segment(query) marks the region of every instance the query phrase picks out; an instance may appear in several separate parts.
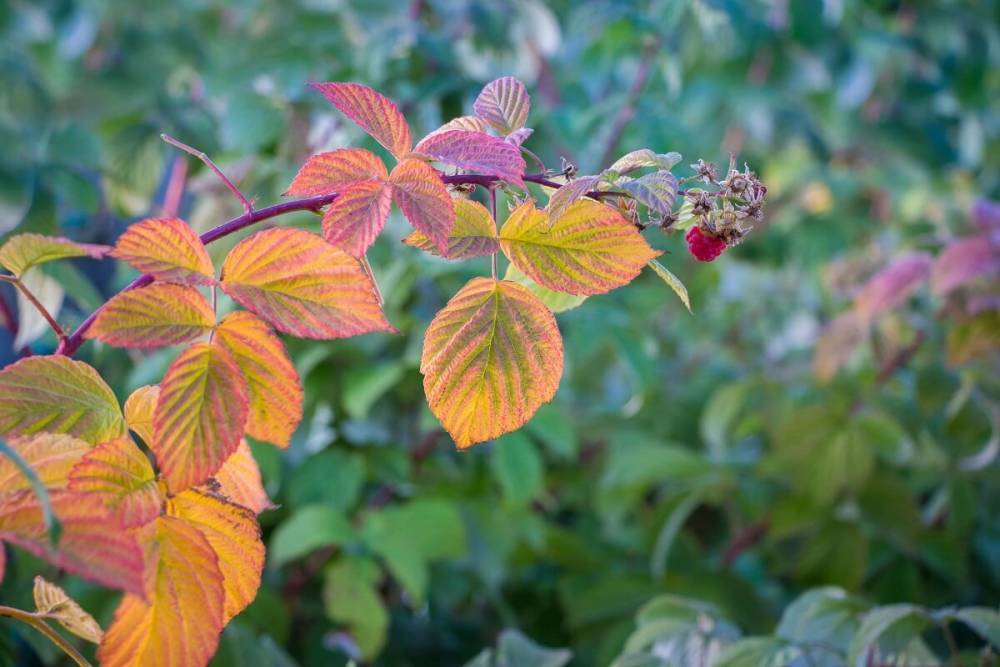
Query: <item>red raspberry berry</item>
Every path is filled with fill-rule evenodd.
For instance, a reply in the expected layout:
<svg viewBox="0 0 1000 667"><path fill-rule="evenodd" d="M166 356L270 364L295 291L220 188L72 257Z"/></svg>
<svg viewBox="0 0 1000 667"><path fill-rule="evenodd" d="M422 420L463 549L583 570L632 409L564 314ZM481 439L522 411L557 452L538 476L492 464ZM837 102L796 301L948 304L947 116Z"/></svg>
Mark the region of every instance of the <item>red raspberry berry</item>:
<svg viewBox="0 0 1000 667"><path fill-rule="evenodd" d="M685 236L690 253L699 261L705 262L709 262L714 260L718 257L726 250L727 246L726 242L722 239L706 232L697 226L690 228Z"/></svg>

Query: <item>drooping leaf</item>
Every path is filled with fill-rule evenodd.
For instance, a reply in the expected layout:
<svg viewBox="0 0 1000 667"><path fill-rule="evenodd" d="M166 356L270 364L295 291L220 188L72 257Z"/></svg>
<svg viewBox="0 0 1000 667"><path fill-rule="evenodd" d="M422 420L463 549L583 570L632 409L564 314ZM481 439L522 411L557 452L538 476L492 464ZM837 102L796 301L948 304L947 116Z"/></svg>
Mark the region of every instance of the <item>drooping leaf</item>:
<svg viewBox="0 0 1000 667"><path fill-rule="evenodd" d="M167 506L169 515L178 517L201 531L218 558L218 565L224 581L225 600L224 605L224 623L240 612L255 598L258 589L265 556L259 525L253 511L201 490L188 490L169 500Z"/></svg>
<svg viewBox="0 0 1000 667"><path fill-rule="evenodd" d="M150 218L131 225L117 240L112 256L124 261L140 272L152 275L155 279L169 282L196 285L209 285L214 283L214 267L203 243L186 222L177 218Z"/></svg>
<svg viewBox="0 0 1000 667"><path fill-rule="evenodd" d="M219 494L235 504L248 508L257 514L274 506L263 487L260 470L246 441L241 441L239 447L226 461L213 478Z"/></svg>
<svg viewBox="0 0 1000 667"><path fill-rule="evenodd" d="M0 373L0 434L7 436L35 433L41 431L70 434L93 444L113 439L125 433L125 423L115 395L94 368L83 362L73 360L64 356L30 356L4 368Z"/></svg>
<svg viewBox="0 0 1000 667"><path fill-rule="evenodd" d="M536 209L530 200L513 211L500 232L501 248L516 267L537 283L556 291L585 295L600 294L629 283L649 261L661 253L651 248L635 227L614 209L589 199L581 199L569 206L559 218L551 222L545 211Z"/></svg>
<svg viewBox="0 0 1000 667"><path fill-rule="evenodd" d="M285 194L290 195L308 197L343 191L353 184L363 181L384 181L388 175L383 163L376 155L367 150L355 148L346 148L322 153L310 157L297 174Z"/></svg>
<svg viewBox="0 0 1000 667"><path fill-rule="evenodd" d="M155 412L155 407L159 397L160 391L159 385L145 385L135 390L127 399L124 408L125 418L129 428L141 437L144 443L148 445L153 442L153 419Z"/></svg>
<svg viewBox="0 0 1000 667"><path fill-rule="evenodd" d="M550 197L546 206L546 211L550 220L555 220L561 217L568 207L594 188L600 180L600 176L580 176L567 183L553 192Z"/></svg>
<svg viewBox="0 0 1000 667"><path fill-rule="evenodd" d="M19 278L30 268L46 262L75 257L90 257L99 259L110 251L110 247L101 245L78 243L62 237L50 237L33 233L25 233L10 237L0 248L0 265Z"/></svg>
<svg viewBox="0 0 1000 667"><path fill-rule="evenodd" d="M512 282L478 278L471 281L437 314L426 332L421 364L425 392L431 409L460 448L493 438L516 429L528 421L539 407L553 398L561 377L563 364L562 340L553 315L537 297L524 287Z"/></svg>
<svg viewBox="0 0 1000 667"><path fill-rule="evenodd" d="M129 348L152 348L178 344L193 341L208 333L215 324L215 314L212 307L198 289L188 286L165 283L155 283L146 287L122 292L114 296L99 310L93 325L85 332L85 337L96 339L113 346Z"/></svg>
<svg viewBox="0 0 1000 667"><path fill-rule="evenodd" d="M176 493L206 480L218 471L226 460L238 447L247 420L249 403L247 383L231 354L221 345L198 343L183 351L171 365L164 376L155 411L153 441L148 443L156 455L160 470L171 492Z"/></svg>
<svg viewBox="0 0 1000 667"><path fill-rule="evenodd" d="M927 253L912 253L893 260L890 265L875 274L858 294L854 303L856 312L863 321L869 322L878 316L904 303L920 285L930 272L932 260Z"/></svg>
<svg viewBox="0 0 1000 667"><path fill-rule="evenodd" d="M252 437L272 443L280 447L287 447L302 417L303 389L297 372L282 343L268 325L251 313L240 311L227 314L216 331L216 340L229 350L247 381L250 401L246 430Z"/></svg>
<svg viewBox="0 0 1000 667"><path fill-rule="evenodd" d="M476 114L487 121L502 133L507 134L524 126L527 121L530 109L530 98L523 83L518 79L509 76L496 79L485 85L472 106Z"/></svg>
<svg viewBox="0 0 1000 667"><path fill-rule="evenodd" d="M651 259L648 264L653 270L674 292L683 303L690 313L691 307L687 289L683 282L656 259Z"/></svg>
<svg viewBox="0 0 1000 667"><path fill-rule="evenodd" d="M640 177L636 179L619 184L620 188L632 195L635 200L661 215L667 215L671 213L678 193L678 182L675 176L668 171L661 170Z"/></svg>
<svg viewBox="0 0 1000 667"><path fill-rule="evenodd" d="M97 446L86 453L70 474L69 489L98 499L110 516L125 529L152 521L160 512L163 499L158 488L153 469L145 455L127 435Z"/></svg>
<svg viewBox="0 0 1000 667"><path fill-rule="evenodd" d="M355 83L334 82L332 83L315 83L310 85L319 91L338 109L356 123L398 159L409 153L412 143L409 125L395 104L387 98L369 87Z"/></svg>
<svg viewBox="0 0 1000 667"><path fill-rule="evenodd" d="M342 191L340 195L327 209L323 218L323 236L332 245L343 250L354 257L362 257L375 240L384 227L390 213L393 189L383 181L360 181Z"/></svg>
<svg viewBox="0 0 1000 667"><path fill-rule="evenodd" d="M520 271L514 264L509 263L503 279L512 281L522 285L528 289L536 296L554 313L559 313L568 311L578 307L588 299L587 295L576 295L556 291L540 285Z"/></svg>
<svg viewBox="0 0 1000 667"><path fill-rule="evenodd" d="M119 605L98 649L98 659L103 667L125 667L133 665L206 665L215 651L224 622L224 595L223 579L215 552L207 539L198 528L173 516L163 516L141 529L143 542L148 548L148 578L146 600L136 595L126 595Z"/></svg>
<svg viewBox="0 0 1000 667"><path fill-rule="evenodd" d="M448 251L444 256L450 259L465 259L493 254L499 251L499 239L494 221L488 210L480 203L470 200L460 198L454 200L455 221L448 239ZM443 256L438 248L422 231L415 231L402 241L406 244L434 255Z"/></svg>
<svg viewBox="0 0 1000 667"><path fill-rule="evenodd" d="M75 601L67 595L63 589L39 576L34 577L33 595L37 612L57 621L68 631L75 635L95 644L100 642L103 632L93 617L88 613Z"/></svg>
<svg viewBox="0 0 1000 667"><path fill-rule="evenodd" d="M390 176L390 181L393 185L393 198L410 223L432 241L443 255L448 251L448 239L455 221L455 211L452 199L436 171L419 159L413 158L402 161L394 168Z"/></svg>
<svg viewBox="0 0 1000 667"><path fill-rule="evenodd" d="M316 235L295 228L275 228L257 233L240 242L230 253L223 267L222 288L227 294L280 331L301 337L325 339L346 337L376 331L395 331L383 315L370 279L357 261Z"/></svg>
<svg viewBox="0 0 1000 667"><path fill-rule="evenodd" d="M451 130L430 135L424 139L414 148L414 152L465 170L494 176L523 188L523 178L526 166L518 146L485 133L468 130Z"/></svg>
<svg viewBox="0 0 1000 667"><path fill-rule="evenodd" d="M931 288L936 295L944 295L978 278L985 278L1000 273L1000 246L995 245L987 235L957 239L950 244L935 258L931 272Z"/></svg>

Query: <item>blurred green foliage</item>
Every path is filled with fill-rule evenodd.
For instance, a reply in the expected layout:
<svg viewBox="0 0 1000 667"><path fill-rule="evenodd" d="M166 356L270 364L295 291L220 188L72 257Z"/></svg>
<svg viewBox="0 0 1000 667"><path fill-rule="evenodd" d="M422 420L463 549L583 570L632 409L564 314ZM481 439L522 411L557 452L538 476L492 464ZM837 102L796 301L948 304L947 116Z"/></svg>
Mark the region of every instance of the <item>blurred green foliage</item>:
<svg viewBox="0 0 1000 667"><path fill-rule="evenodd" d="M845 664L861 631L892 651L975 654L986 640L999 641L993 611L1000 597L1000 377L996 354L997 283L985 280L986 315L957 328L952 304L920 287L904 303L885 311L830 381L818 381L812 361L821 332L877 270L905 251L931 252L975 231L968 217L975 198L1000 196L1000 5L989 0L923 2L839 0L586 0L242 1L7 0L0 9L0 232L36 231L109 244L132 220L156 213L183 159L158 139L164 131L207 152L259 202L276 201L308 154L344 145L375 146L304 85L309 81L356 80L397 100L418 136L468 110L483 82L508 73L524 79L533 95L531 150L555 167L562 156L586 173L639 146L725 162L737 152L770 186L768 217L747 242L710 265L695 265L678 235L647 234L691 292L692 316L655 274L558 316L566 342L566 373L558 396L522 432L457 453L424 405L418 363L423 331L432 314L487 262L450 264L402 247L403 221L395 219L370 254L390 319L403 333L321 343L288 341L306 387L306 417L289 451L253 445L277 509L261 516L270 555L258 600L226 629L215 665L336 665L357 654L393 665L562 665L569 655L532 644L569 648L577 665L701 664L677 642L693 642L737 664ZM131 278L128 267L82 259L52 273L66 292L59 319L73 324ZM174 351L135 355L90 344L83 351L120 393L159 380ZM181 213L200 232L239 213L239 206L201 165L191 162ZM18 664L55 664L57 657L41 639L4 621L0 652ZM31 576L48 566L12 550L0 599L15 605L30 597ZM66 589L106 624L116 596L69 578ZM958 613L950 606L981 609L949 636L938 625ZM817 658L786 645L801 639L840 647ZM7 361L16 355L10 335L0 332ZM302 213L288 222L317 226L317 218ZM52 350L54 339L34 340L35 351ZM212 245L217 260L233 243Z"/></svg>

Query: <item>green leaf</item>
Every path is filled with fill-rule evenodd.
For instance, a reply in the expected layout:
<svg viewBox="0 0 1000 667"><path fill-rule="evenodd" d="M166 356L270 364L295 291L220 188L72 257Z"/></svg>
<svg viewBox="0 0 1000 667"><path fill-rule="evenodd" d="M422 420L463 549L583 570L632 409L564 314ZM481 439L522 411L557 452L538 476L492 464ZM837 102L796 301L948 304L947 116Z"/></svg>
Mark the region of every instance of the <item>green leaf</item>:
<svg viewBox="0 0 1000 667"><path fill-rule="evenodd" d="M324 503L341 510L346 510L353 506L359 497L365 476L365 461L360 455L347 452L341 449L331 448L318 453L303 462L288 483L288 500L291 505L298 506L314 503Z"/></svg>
<svg viewBox="0 0 1000 667"><path fill-rule="evenodd" d="M271 538L269 553L269 565L276 569L288 562L306 555L319 548L329 546L342 546L354 540L355 531L341 511L332 506L315 504L305 506L296 510L276 528Z"/></svg>
<svg viewBox="0 0 1000 667"><path fill-rule="evenodd" d="M652 576L657 579L662 579L666 573L666 568L670 550L677 535L687 520L703 501L702 492L694 492L681 499L667 517L657 536L650 561L650 567Z"/></svg>
<svg viewBox="0 0 1000 667"><path fill-rule="evenodd" d="M377 364L369 364L349 368L344 375L344 393L343 397L344 407L347 413L351 418L358 419L365 417L373 405L388 391L397 383L404 373L404 368L401 364L394 362L386 362Z"/></svg>
<svg viewBox="0 0 1000 667"><path fill-rule="evenodd" d="M785 608L775 632L776 636L789 642L802 643L824 643L832 646L846 654L851 640L858 628L860 615L869 607L865 602L836 587L824 587L805 592Z"/></svg>
<svg viewBox="0 0 1000 667"><path fill-rule="evenodd" d="M521 432L513 432L498 439L492 444L490 461L494 476L502 489L505 500L512 506L526 506L542 493L544 486L544 463L533 442Z"/></svg>
<svg viewBox="0 0 1000 667"><path fill-rule="evenodd" d="M584 295L576 295L559 292L537 284L518 269L511 262L508 266L504 279L516 282L526 287L533 293L554 313L564 312L580 306L588 297Z"/></svg>
<svg viewBox="0 0 1000 667"><path fill-rule="evenodd" d="M325 569L322 593L326 614L331 620L346 624L363 657L370 659L377 655L385 643L389 620L388 613L377 590L380 575L378 567L372 559L351 557L334 562Z"/></svg>
<svg viewBox="0 0 1000 667"><path fill-rule="evenodd" d="M525 427L528 432L543 443L551 454L561 459L568 460L575 458L579 447L578 437L571 414L555 403L549 403L541 407L529 423Z"/></svg>
<svg viewBox="0 0 1000 667"><path fill-rule="evenodd" d="M648 264L653 270L674 292L678 296L689 312L692 312L689 296L687 289L683 282L657 260L653 259Z"/></svg>
<svg viewBox="0 0 1000 667"><path fill-rule="evenodd" d="M706 404L702 412L699 426L701 436L713 458L717 460L723 460L729 442L731 429L746 403L750 387L747 383L738 382L724 385L715 391Z"/></svg>
<svg viewBox="0 0 1000 667"><path fill-rule="evenodd" d="M877 645L878 655L898 654L904 651L929 626L929 619L925 611L916 605L908 604L895 604L876 608L867 613L864 617L856 635L851 643L848 654L848 664L857 664L868 651L870 646Z"/></svg>
<svg viewBox="0 0 1000 667"><path fill-rule="evenodd" d="M802 656L802 650L793 646L789 646L779 639L771 637L748 637L737 641L725 647L719 656L717 662L712 663L714 667L784 667L794 664L796 660Z"/></svg>
<svg viewBox="0 0 1000 667"><path fill-rule="evenodd" d="M996 648L1000 648L1000 613L995 609L983 607L966 607L958 611L954 616L959 620L973 629L976 633L989 642Z"/></svg>
<svg viewBox="0 0 1000 667"><path fill-rule="evenodd" d="M570 662L573 654L570 650L546 648L536 643L516 629L506 629L501 634L497 644L496 667L562 667Z"/></svg>

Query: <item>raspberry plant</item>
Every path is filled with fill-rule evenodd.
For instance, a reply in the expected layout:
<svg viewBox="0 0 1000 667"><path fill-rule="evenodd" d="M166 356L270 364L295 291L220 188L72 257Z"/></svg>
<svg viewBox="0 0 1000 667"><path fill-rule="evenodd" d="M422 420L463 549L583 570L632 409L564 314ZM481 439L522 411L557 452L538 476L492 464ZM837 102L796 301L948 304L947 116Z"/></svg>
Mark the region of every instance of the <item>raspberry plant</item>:
<svg viewBox="0 0 1000 667"><path fill-rule="evenodd" d="M669 232L686 229L696 259L712 259L746 234L746 222L760 217L766 189L749 170L730 169L725 180L717 181L713 167L699 160L691 177L716 188L681 190L672 170L681 156L644 149L627 154L598 175L576 175L572 167L528 173L524 155L541 163L526 147L529 98L522 82L508 76L487 84L474 104L475 115L456 118L413 145L409 125L391 100L355 82L314 85L331 103L379 142L395 160L390 169L371 151L349 147L310 157L288 188L289 201L257 209L206 155L168 136L164 140L198 157L216 172L245 208L243 214L199 236L178 218L151 218L133 224L112 248L29 234L12 237L0 250L5 275L43 314L60 340L55 355L26 357L0 372L0 433L10 440L0 464L0 537L70 572L125 593L107 633L58 589L42 580L37 613L2 608L48 634L81 665L86 661L43 621L50 617L84 638L98 642L100 664L206 664L217 648L220 631L255 598L266 556L256 515L271 507L245 436L286 448L303 415L303 387L278 333L316 340L395 330L383 313L380 293L366 255L396 205L414 228L405 244L451 260L492 257L492 275L472 279L435 315L426 333L420 364L428 406L460 449L521 428L557 391L563 369L563 344L553 313L627 284L649 265L687 302L686 292L642 234L651 225ZM143 274L67 334L20 279L28 269L44 262L83 255L120 259ZM158 385L141 387L123 405L94 368L72 357L87 339L134 350L185 344ZM231 250L217 273L204 245L261 222L303 209L322 213L322 236L297 228L273 227L248 235ZM244 308L219 317L214 306L219 289ZM542 209L528 193L527 183L544 187L549 199ZM504 223L499 225L498 192L511 202ZM509 259L506 276L499 278L498 255Z"/></svg>

